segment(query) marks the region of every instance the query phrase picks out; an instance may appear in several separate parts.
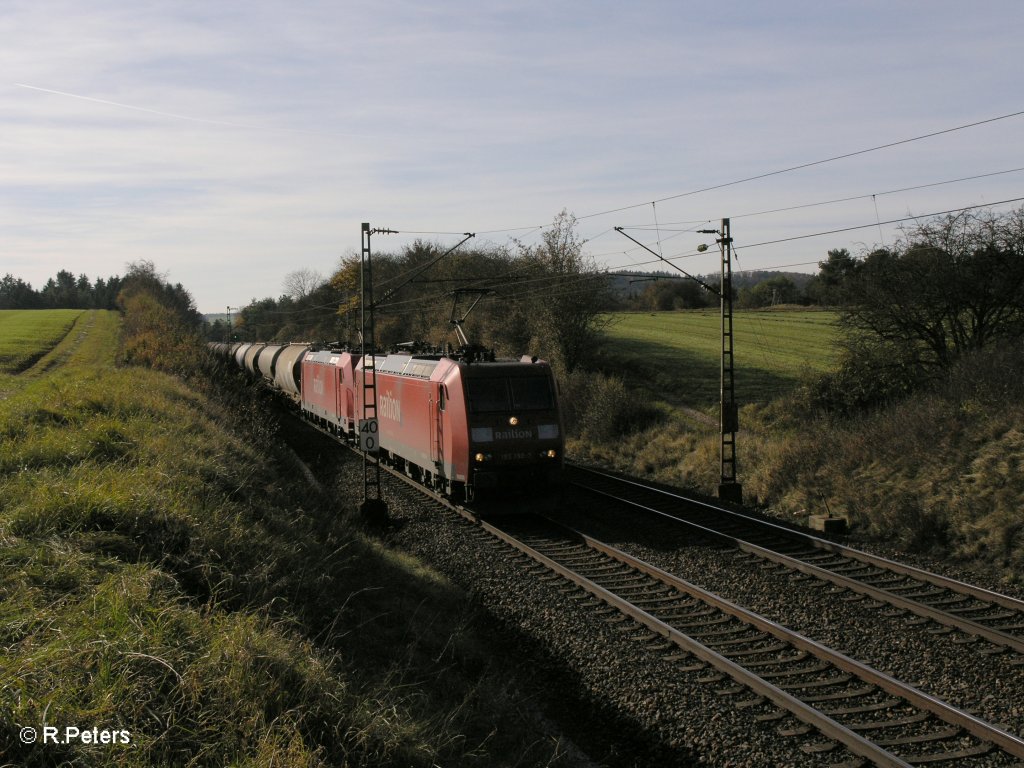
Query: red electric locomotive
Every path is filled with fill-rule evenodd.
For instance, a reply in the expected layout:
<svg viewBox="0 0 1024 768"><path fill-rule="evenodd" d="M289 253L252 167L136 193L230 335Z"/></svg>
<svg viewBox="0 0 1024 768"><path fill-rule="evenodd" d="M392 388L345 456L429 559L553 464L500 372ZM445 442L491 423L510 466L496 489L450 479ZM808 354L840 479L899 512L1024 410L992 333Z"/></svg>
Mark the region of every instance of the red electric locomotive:
<svg viewBox="0 0 1024 768"><path fill-rule="evenodd" d="M302 359L301 378L301 408L305 417L332 433L349 440L354 433L356 413L354 399L356 389L354 379L354 368L359 355L344 351L307 351Z"/></svg>
<svg viewBox="0 0 1024 768"><path fill-rule="evenodd" d="M394 354L376 357L379 437L382 460L446 494L471 500L487 492L508 489L533 490L559 483L563 464L563 436L554 380L549 364L526 357L519 361L471 362L444 357ZM358 413L362 413L362 388L353 393ZM356 367L356 380L368 374L359 363Z"/></svg>
<svg viewBox="0 0 1024 768"><path fill-rule="evenodd" d="M468 500L512 490L531 491L546 490L560 482L563 465L563 433L554 379L549 364L527 356L518 361L461 359L432 355L391 354L375 356L379 452L379 459L447 495ZM355 442L358 424L363 415L364 377L369 378L358 353L336 350L317 350L298 344L270 347L267 362L258 353L265 345L209 345L217 353L234 356L237 364L252 373L258 371L279 390L299 402L304 418L346 441Z"/></svg>

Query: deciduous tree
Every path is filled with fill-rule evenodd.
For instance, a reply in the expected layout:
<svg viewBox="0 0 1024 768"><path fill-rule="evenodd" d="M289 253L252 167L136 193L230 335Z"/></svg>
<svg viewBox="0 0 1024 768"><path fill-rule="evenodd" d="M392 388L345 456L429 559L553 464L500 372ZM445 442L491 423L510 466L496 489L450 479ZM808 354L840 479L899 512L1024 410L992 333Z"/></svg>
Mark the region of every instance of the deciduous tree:
<svg viewBox="0 0 1024 768"><path fill-rule="evenodd" d="M893 247L868 254L853 276L845 281L848 305L843 315L843 323L849 331L890 344L913 344L921 368L944 368L964 352L985 347L1000 339L1024 336L1024 208L1007 213L967 211L921 223L906 232Z"/></svg>
<svg viewBox="0 0 1024 768"><path fill-rule="evenodd" d="M541 244L529 247L520 245L516 260L530 279L524 287L526 300L519 305L529 313L528 326L533 334L532 345L540 352L551 357L554 363L565 372L573 371L592 350L605 323L602 313L607 303L609 291L606 274L597 268L591 257L583 252L584 241L580 240L575 230L576 218L564 209L553 221L552 226L543 232Z"/></svg>
<svg viewBox="0 0 1024 768"><path fill-rule="evenodd" d="M318 271L307 268L301 268L288 273L285 277L283 285L285 293L295 301L299 301L307 297L325 282L323 275Z"/></svg>

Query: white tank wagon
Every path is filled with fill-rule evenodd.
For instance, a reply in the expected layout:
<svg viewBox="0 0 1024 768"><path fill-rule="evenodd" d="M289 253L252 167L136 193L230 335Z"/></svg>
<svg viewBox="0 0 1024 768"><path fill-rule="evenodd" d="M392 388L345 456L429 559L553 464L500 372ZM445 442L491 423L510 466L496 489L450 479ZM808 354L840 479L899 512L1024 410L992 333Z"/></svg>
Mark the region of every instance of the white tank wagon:
<svg viewBox="0 0 1024 768"><path fill-rule="evenodd" d="M300 343L294 343L288 345L277 357L274 369L274 384L279 389L296 399L301 395L301 381L302 361L306 353L310 348L310 344Z"/></svg>
<svg viewBox="0 0 1024 768"><path fill-rule="evenodd" d="M259 352L256 361L256 368L259 374L266 380L270 382L274 382L275 376L275 368L278 356L289 346L285 344L268 344Z"/></svg>
<svg viewBox="0 0 1024 768"><path fill-rule="evenodd" d="M245 367L245 356L249 349L254 346L250 341L239 345L233 352L233 359L239 368L244 369Z"/></svg>
<svg viewBox="0 0 1024 768"><path fill-rule="evenodd" d="M258 371L256 368L256 361L257 357L260 353L267 345L263 343L258 342L251 345L244 355L244 369L249 373L254 376L258 375Z"/></svg>
<svg viewBox="0 0 1024 768"><path fill-rule="evenodd" d="M285 393L293 400L298 401L301 395L302 362L307 351L311 350L311 345L307 343L274 344L242 342L227 343L209 342L206 346L217 356L233 360L238 367L260 376L275 388Z"/></svg>

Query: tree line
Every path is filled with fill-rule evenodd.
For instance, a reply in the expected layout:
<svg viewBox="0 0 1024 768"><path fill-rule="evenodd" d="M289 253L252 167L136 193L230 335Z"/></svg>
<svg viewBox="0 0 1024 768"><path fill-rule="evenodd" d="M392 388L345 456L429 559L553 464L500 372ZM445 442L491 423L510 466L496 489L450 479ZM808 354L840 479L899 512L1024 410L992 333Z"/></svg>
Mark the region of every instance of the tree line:
<svg viewBox="0 0 1024 768"><path fill-rule="evenodd" d="M459 326L470 344L486 347L503 356L536 355L551 360L562 372L576 369L597 340L605 311L613 307L607 276L584 251L571 214L562 211L534 245L515 241L511 246L477 245L470 241L460 248L419 240L397 252L374 252L373 261L376 340L380 347L419 343L456 348L462 345L453 320L461 321ZM345 257L336 272L313 287L292 272L285 284L305 283L306 293L294 290L280 297L255 300L241 310L230 327L218 321L210 326L209 335L213 339L327 341L355 345L359 343L360 256Z"/></svg>
<svg viewBox="0 0 1024 768"><path fill-rule="evenodd" d="M617 296L619 309L630 311L665 311L714 307L719 306L719 297L707 291L694 281L668 272L637 273L619 272L611 276L618 284ZM734 306L740 309L754 309L782 305L823 306L833 303L823 290L819 277L807 274L760 271L733 272L732 282ZM720 283L720 275L699 276L702 281L715 286Z"/></svg>
<svg viewBox="0 0 1024 768"><path fill-rule="evenodd" d="M839 397L869 403L911 389L967 352L1024 335L1024 208L1009 212L967 211L918 223L904 230L896 243L854 255L844 248L828 250L817 275L736 272L732 283L737 308L790 304L827 306L839 310L844 347L841 373L821 387ZM533 246L516 241L510 246L467 244L447 254L447 246L420 240L400 251L374 254L377 339L382 346L423 341L458 345L453 322L464 318L463 332L471 340L508 355L535 354L551 359L566 373L578 367L599 337L607 312L624 309L663 310L717 306L718 299L691 280L649 275L609 274L596 266L576 234L574 217L563 211ZM326 280L303 270L288 276L289 292L277 299L254 300L236 316L232 327L217 322L210 330L211 339L358 342L360 258L352 255ZM857 372L857 383L842 377Z"/></svg>
<svg viewBox="0 0 1024 768"><path fill-rule="evenodd" d="M0 278L0 309L53 309L57 308L80 309L115 309L118 295L122 287L123 278L114 275L108 278L97 277L94 282L84 273L77 277L70 271L60 270L55 277L51 277L39 290L34 289L31 284L9 273Z"/></svg>
<svg viewBox="0 0 1024 768"><path fill-rule="evenodd" d="M985 210L965 211L920 222L909 228L890 246L871 249L857 259L846 252L830 252L828 259L820 264L819 280L840 310L842 337L841 363L836 371L821 378L811 390L816 404L830 411L850 412L880 405L906 395L931 382L939 381L956 365L976 354L1004 345L1017 345L1024 336L1024 208L1002 213Z"/></svg>

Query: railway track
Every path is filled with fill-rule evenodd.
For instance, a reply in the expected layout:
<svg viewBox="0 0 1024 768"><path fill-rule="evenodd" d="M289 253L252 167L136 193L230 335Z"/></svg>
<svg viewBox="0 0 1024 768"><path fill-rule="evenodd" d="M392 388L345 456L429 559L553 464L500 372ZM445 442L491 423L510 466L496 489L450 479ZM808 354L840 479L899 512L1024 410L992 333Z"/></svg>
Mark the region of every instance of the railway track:
<svg viewBox="0 0 1024 768"><path fill-rule="evenodd" d="M734 706L762 722L778 721L779 736L801 738L805 754L826 753L840 746L855 758L843 765L911 766L916 765L1024 765L1024 740L906 684L599 541L537 515L515 515L488 522L423 487L401 473L384 469L473 522L482 536L498 538L535 563L538 578L545 572L572 583L582 599L590 602L594 612L623 630L641 631L646 648L677 664L681 672L706 671L699 682L714 686L718 695L735 697Z"/></svg>
<svg viewBox="0 0 1024 768"><path fill-rule="evenodd" d="M718 597L694 585L583 534L541 517L527 516L477 523L550 571L574 583L621 616L620 620L637 622L649 631L651 648L668 654L690 671L707 666L714 672L703 680L719 687L721 695L745 695L735 706L765 710L755 716L760 720L783 720L789 713L805 725L780 728L780 736L801 736L816 731L827 740L805 744L805 753L832 751L838 743L858 757L881 766L960 765L1001 752L1008 758L1024 759L1024 741L893 678Z"/></svg>
<svg viewBox="0 0 1024 768"><path fill-rule="evenodd" d="M746 554L836 585L914 615L913 623L936 622L941 633L957 630L990 643L984 651L992 653L1013 652L1007 664L1024 665L1024 601L912 567L675 493L591 469L573 467L570 472L571 483L581 489L635 509L667 518L687 526L700 535L735 547Z"/></svg>
<svg viewBox="0 0 1024 768"><path fill-rule="evenodd" d="M585 592L609 621L645 628L651 651L664 653L686 671L709 670L702 681L716 686L720 695L746 696L735 703L761 721L781 721L779 736L808 738L801 750L810 754L830 751L840 745L857 758L879 766L945 765L1004 764L1024 760L1024 740L904 683L597 540L547 518L531 514L502 517L492 521L481 520L475 513L423 488L401 473L388 471L473 522L483 534L500 539L540 567L572 583ZM786 724L789 715L798 720L799 725Z"/></svg>

